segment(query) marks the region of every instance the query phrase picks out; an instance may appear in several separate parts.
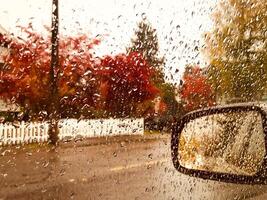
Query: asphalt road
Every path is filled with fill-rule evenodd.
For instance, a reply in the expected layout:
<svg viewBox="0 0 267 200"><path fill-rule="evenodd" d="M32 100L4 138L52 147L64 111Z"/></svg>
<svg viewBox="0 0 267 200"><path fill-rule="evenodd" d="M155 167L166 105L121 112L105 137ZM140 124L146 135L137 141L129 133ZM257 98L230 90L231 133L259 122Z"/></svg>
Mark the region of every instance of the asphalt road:
<svg viewBox="0 0 267 200"><path fill-rule="evenodd" d="M128 137L108 139L104 138L62 144L55 149L46 146L20 147L4 148L0 149L1 156L0 157L0 200L9 199L124 199L160 199L164 200L189 199L267 199L267 186L255 185L241 185L204 180L191 177L182 174L174 170L171 162L170 151L170 139L168 136L132 137Z"/></svg>

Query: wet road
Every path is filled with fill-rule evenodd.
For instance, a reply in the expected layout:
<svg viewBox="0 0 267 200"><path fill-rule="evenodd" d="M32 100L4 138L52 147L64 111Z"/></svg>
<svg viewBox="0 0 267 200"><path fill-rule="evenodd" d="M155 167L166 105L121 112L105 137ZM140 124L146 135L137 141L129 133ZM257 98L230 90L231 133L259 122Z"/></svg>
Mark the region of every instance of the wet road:
<svg viewBox="0 0 267 200"><path fill-rule="evenodd" d="M170 138L167 136L153 136L142 138L133 138L99 139L85 141L73 143L63 144L55 149L47 147L34 146L30 148L2 148L0 152L2 156L0 156L0 199L114 199L185 199L266 199L267 186L258 186L240 185L204 180L186 176L174 170L171 162L170 151Z"/></svg>

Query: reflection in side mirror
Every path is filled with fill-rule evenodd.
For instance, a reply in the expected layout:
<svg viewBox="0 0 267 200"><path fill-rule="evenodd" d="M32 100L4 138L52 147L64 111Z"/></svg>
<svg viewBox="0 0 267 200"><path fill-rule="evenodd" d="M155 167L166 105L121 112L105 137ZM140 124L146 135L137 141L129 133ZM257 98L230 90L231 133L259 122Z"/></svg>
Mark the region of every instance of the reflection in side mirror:
<svg viewBox="0 0 267 200"><path fill-rule="evenodd" d="M179 138L178 159L181 166L187 169L191 169L204 171L224 173L238 175L253 176L260 170L266 153L265 144L265 138L262 121L262 117L260 113L256 111L236 111L209 115L194 119L185 124Z"/></svg>

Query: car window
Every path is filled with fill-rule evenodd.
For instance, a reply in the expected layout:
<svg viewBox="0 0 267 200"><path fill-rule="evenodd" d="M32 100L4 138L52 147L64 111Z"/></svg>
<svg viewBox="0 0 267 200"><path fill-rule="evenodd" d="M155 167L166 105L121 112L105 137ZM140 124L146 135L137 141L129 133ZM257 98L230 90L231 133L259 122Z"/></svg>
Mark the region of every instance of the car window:
<svg viewBox="0 0 267 200"><path fill-rule="evenodd" d="M248 199L266 199L265 185L246 185L218 182L190 177L175 170L171 156L171 133L181 118L192 111L235 103L255 102L264 104L267 98L267 66L266 62L267 10L266 0L164 0L131 0L50 0L0 0L0 181L0 199ZM249 134L257 142L250 147L250 154L256 155L258 149L263 149L265 139L262 131L260 135ZM214 141L202 139L200 146L193 144L193 151L206 145L211 148ZM197 133L199 137L209 131L203 122L202 130ZM255 125L259 130L264 125L260 124ZM251 123L251 119L240 124ZM240 133L240 138L248 138ZM187 140L184 144L195 142ZM263 159L256 162L263 163ZM246 170L246 166L239 167Z"/></svg>

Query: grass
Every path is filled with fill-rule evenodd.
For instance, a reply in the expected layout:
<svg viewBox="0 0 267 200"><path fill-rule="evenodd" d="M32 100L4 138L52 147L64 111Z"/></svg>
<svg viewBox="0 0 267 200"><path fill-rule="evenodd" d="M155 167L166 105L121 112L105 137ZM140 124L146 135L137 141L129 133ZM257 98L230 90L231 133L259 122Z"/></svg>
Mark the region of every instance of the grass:
<svg viewBox="0 0 267 200"><path fill-rule="evenodd" d="M144 133L144 135L159 134L164 134L167 132L155 130L145 130Z"/></svg>

